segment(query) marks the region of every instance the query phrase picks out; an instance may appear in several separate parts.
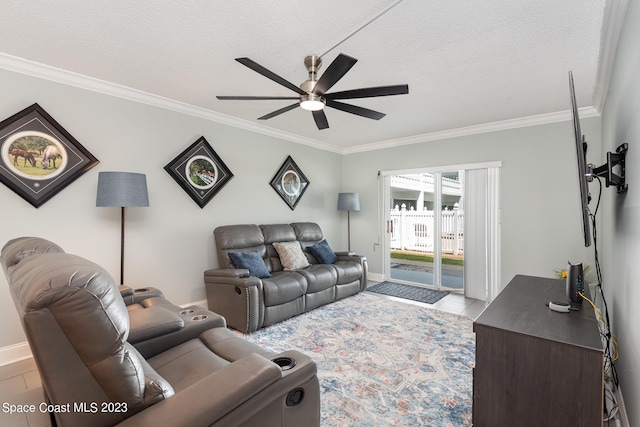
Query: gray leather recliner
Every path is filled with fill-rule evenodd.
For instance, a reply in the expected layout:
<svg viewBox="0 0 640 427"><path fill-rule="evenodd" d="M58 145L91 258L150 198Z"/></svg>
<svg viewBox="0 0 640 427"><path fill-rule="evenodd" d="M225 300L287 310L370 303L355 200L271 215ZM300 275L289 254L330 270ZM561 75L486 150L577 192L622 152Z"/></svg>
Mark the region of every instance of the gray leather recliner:
<svg viewBox="0 0 640 427"><path fill-rule="evenodd" d="M60 426L284 426L320 426L319 389L315 363L302 353L291 351L273 354L242 339L223 327L214 327L182 342L167 341L168 347L146 359L129 341L129 312L113 278L99 266L78 256L66 253L58 246L41 238L19 238L9 242L3 247L0 258L33 355L39 371L46 400L54 411L52 418Z"/></svg>

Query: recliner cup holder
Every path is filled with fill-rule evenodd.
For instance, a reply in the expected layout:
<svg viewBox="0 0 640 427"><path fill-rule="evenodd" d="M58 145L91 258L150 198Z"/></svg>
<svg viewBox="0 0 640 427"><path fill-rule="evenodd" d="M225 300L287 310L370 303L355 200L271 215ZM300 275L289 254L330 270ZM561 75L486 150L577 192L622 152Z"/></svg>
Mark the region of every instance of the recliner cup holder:
<svg viewBox="0 0 640 427"><path fill-rule="evenodd" d="M195 312L195 310L191 309L187 309L180 311L181 316L182 315L191 314Z"/></svg>
<svg viewBox="0 0 640 427"><path fill-rule="evenodd" d="M282 371L290 370L296 366L296 361L293 359L289 357L278 357L274 359L272 359L272 362L276 364L280 367Z"/></svg>
<svg viewBox="0 0 640 427"><path fill-rule="evenodd" d="M207 319L208 317L209 316L202 314L204 315L197 315L192 317L192 320L198 321Z"/></svg>

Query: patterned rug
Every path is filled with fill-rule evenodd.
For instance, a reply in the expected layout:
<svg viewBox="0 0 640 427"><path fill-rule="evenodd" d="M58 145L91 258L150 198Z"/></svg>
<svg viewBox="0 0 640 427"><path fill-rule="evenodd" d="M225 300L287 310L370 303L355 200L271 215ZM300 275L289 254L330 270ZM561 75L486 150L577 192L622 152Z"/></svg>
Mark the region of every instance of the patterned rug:
<svg viewBox="0 0 640 427"><path fill-rule="evenodd" d="M471 425L472 391L472 371L475 361L474 337L471 319L464 317L364 293L363 292L244 336L248 340L274 351L296 349L312 357L317 364L321 393L321 426L326 427L425 426L455 427Z"/></svg>
<svg viewBox="0 0 640 427"><path fill-rule="evenodd" d="M401 284L385 281L384 281L365 289L368 291L395 297L402 298L425 303L432 304L438 301L450 293L448 292L439 291L420 287Z"/></svg>

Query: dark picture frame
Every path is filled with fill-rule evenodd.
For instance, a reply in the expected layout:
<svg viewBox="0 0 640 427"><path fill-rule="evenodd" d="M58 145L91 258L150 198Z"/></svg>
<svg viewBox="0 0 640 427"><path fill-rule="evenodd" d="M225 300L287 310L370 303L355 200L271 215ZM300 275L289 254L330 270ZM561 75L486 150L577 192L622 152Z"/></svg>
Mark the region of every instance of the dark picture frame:
<svg viewBox="0 0 640 427"><path fill-rule="evenodd" d="M294 210L304 193L310 185L309 181L290 155L285 161L275 174L270 183L272 187L280 196L285 202L291 210Z"/></svg>
<svg viewBox="0 0 640 427"><path fill-rule="evenodd" d="M75 180L100 162L39 105L35 103L0 123L0 181L33 206L37 208L50 199Z"/></svg>
<svg viewBox="0 0 640 427"><path fill-rule="evenodd" d="M202 208L225 186L234 175L217 154L205 138L203 135L171 161L164 168L190 197Z"/></svg>

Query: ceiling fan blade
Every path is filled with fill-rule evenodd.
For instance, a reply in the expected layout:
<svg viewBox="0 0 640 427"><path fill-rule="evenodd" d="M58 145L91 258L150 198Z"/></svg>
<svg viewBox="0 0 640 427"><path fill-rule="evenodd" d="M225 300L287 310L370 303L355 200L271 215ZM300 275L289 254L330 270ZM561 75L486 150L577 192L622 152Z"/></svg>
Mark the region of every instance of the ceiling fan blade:
<svg viewBox="0 0 640 427"><path fill-rule="evenodd" d="M319 95L323 95L333 86L354 66L357 61L358 60L345 54L340 54L329 66L316 83L313 90L313 93Z"/></svg>
<svg viewBox="0 0 640 427"><path fill-rule="evenodd" d="M331 100L327 100L326 105L333 108L370 119L379 120L385 116L386 114L369 109L353 105Z"/></svg>
<svg viewBox="0 0 640 427"><path fill-rule="evenodd" d="M323 110L320 110L316 111L312 111L313 117L319 130L321 130L329 128L329 125L327 120L326 115Z"/></svg>
<svg viewBox="0 0 640 427"><path fill-rule="evenodd" d="M274 117L283 113L291 110L299 106L299 102L291 105L282 108L278 110L272 112L268 114L258 118L258 120L266 120Z"/></svg>
<svg viewBox="0 0 640 427"><path fill-rule="evenodd" d="M216 96L217 99L222 100L280 100L295 99L299 99L299 97L289 97L269 96Z"/></svg>
<svg viewBox="0 0 640 427"><path fill-rule="evenodd" d="M244 57L242 58L236 58L236 62L237 61L249 68L277 83L301 95L306 95L307 93L295 85L281 77L269 70L265 68L249 58Z"/></svg>
<svg viewBox="0 0 640 427"><path fill-rule="evenodd" d="M357 89L337 92L324 95L326 99L348 99L361 98L385 96L408 94L409 92L408 85L404 84L405 85L382 86Z"/></svg>

